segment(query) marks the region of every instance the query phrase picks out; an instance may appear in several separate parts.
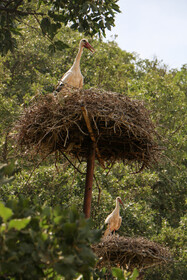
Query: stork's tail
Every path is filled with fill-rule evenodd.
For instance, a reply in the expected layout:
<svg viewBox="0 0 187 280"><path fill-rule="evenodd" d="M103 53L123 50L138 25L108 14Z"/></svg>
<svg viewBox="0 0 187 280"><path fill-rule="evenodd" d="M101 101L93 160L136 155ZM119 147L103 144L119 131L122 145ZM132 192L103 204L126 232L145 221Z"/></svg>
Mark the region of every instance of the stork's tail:
<svg viewBox="0 0 187 280"><path fill-rule="evenodd" d="M55 96L59 93L57 92L60 92L64 86L64 83L63 82L59 82L59 83L56 88L53 92L53 93Z"/></svg>

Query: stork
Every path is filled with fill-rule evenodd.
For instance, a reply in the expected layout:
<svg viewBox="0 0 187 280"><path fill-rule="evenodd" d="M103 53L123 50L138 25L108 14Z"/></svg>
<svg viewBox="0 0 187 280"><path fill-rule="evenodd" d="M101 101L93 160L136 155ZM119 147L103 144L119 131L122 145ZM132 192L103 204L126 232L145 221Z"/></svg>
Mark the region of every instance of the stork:
<svg viewBox="0 0 187 280"><path fill-rule="evenodd" d="M86 39L82 39L80 42L79 47L79 49L73 64L71 68L63 75L56 89L57 92L60 91L63 85L63 84L67 84L77 88L82 88L83 86L83 77L81 73L80 66L80 61L83 51L84 48L86 48L93 52L95 51L93 47L90 45Z"/></svg>
<svg viewBox="0 0 187 280"><path fill-rule="evenodd" d="M114 231L115 234L115 231L119 229L121 225L122 219L120 215L120 207L119 202L124 208L124 205L120 197L117 197L116 200L116 206L112 213L109 215L108 216L105 221L105 224L108 224L107 228L104 234L105 237L109 235Z"/></svg>

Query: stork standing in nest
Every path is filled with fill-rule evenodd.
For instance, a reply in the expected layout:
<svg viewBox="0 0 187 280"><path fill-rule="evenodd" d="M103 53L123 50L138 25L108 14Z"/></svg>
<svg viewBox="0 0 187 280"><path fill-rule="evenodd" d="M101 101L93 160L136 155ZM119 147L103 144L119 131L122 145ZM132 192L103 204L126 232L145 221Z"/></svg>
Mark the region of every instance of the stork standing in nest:
<svg viewBox="0 0 187 280"><path fill-rule="evenodd" d="M122 219L120 215L120 207L119 202L124 208L124 205L120 197L117 197L116 200L116 206L112 213L106 218L105 223L106 224L108 224L107 228L104 234L105 237L109 235L113 232L115 233L115 231L119 229L121 225Z"/></svg>
<svg viewBox="0 0 187 280"><path fill-rule="evenodd" d="M77 55L71 68L64 74L59 83L56 89L57 92L59 92L64 84L67 84L74 87L78 88L82 88L83 86L83 77L81 73L80 66L80 61L83 51L84 48L86 48L93 52L95 51L93 47L90 45L86 39L83 39L80 41L79 48Z"/></svg>

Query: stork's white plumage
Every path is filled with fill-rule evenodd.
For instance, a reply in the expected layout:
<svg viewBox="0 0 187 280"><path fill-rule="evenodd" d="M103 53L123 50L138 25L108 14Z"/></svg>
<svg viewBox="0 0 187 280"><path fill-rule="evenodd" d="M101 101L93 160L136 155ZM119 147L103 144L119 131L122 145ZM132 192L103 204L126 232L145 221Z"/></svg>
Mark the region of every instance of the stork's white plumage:
<svg viewBox="0 0 187 280"><path fill-rule="evenodd" d="M80 61L82 54L84 48L86 48L93 52L95 51L93 47L90 45L86 39L83 39L80 41L79 48L77 55L71 68L64 74L59 83L56 89L56 91L60 91L63 84L67 84L77 88L82 88L83 86L83 77L81 73L80 66Z"/></svg>
<svg viewBox="0 0 187 280"><path fill-rule="evenodd" d="M116 200L116 206L112 213L106 218L105 223L106 224L108 224L107 228L104 234L104 236L108 236L109 235L114 231L114 232L119 229L121 225L122 219L120 215L120 208L119 203L120 203L124 206L122 201L120 197L117 197Z"/></svg>

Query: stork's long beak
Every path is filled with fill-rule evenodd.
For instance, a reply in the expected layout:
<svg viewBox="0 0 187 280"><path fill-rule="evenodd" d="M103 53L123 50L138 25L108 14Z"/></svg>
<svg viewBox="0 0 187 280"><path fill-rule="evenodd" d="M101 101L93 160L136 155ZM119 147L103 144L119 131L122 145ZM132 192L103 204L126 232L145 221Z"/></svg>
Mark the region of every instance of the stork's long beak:
<svg viewBox="0 0 187 280"><path fill-rule="evenodd" d="M122 201L123 200L120 200L119 201L122 205L124 209L124 205Z"/></svg>
<svg viewBox="0 0 187 280"><path fill-rule="evenodd" d="M87 44L86 42L84 46L87 48L93 53L95 52L95 50L87 41Z"/></svg>

